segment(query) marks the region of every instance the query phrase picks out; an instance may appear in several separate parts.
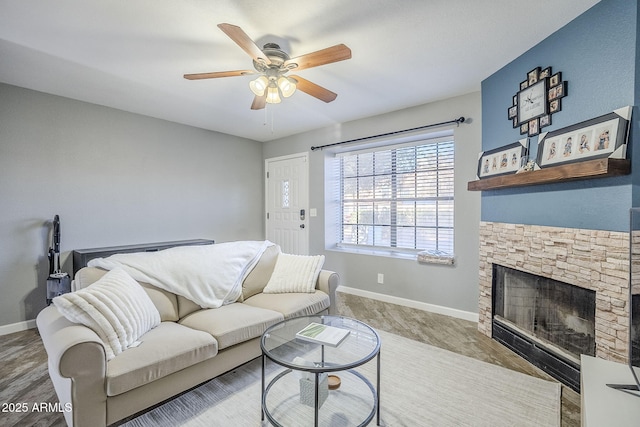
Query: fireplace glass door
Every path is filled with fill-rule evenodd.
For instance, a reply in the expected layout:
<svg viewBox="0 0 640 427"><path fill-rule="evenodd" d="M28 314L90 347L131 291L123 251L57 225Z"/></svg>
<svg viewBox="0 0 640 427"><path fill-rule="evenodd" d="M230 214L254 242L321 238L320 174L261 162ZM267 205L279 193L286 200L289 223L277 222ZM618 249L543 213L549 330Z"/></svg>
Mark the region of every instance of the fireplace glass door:
<svg viewBox="0 0 640 427"><path fill-rule="evenodd" d="M494 320L514 329L531 338L549 350L574 361L579 361L581 354L595 355L595 291L582 288L558 281L494 264Z"/></svg>

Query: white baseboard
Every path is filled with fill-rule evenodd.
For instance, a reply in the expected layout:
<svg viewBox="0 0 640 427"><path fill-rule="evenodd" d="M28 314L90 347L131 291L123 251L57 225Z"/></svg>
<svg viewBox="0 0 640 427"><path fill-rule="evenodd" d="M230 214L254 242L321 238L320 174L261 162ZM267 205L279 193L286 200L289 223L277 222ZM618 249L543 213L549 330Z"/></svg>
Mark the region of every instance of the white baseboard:
<svg viewBox="0 0 640 427"><path fill-rule="evenodd" d="M402 298L344 286L338 286L337 291L389 303L400 305L425 311L441 314L478 323L479 317L478 313L469 312L432 304Z"/></svg>
<svg viewBox="0 0 640 427"><path fill-rule="evenodd" d="M0 336L22 331L30 329L36 328L36 323L35 319L20 322L12 324L4 325L0 326Z"/></svg>

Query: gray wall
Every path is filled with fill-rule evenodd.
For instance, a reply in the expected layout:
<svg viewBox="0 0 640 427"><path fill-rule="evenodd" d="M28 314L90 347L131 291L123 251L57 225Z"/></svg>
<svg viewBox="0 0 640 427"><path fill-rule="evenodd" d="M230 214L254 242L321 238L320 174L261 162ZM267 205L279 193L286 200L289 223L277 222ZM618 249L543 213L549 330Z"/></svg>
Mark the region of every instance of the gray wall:
<svg viewBox="0 0 640 427"><path fill-rule="evenodd" d="M479 92L471 94L378 116L341 124L266 143L264 147L264 159L302 152L310 152L310 206L317 209L318 216L310 219L310 253L326 254L325 266L340 273L342 285L363 290L469 312L477 314L478 298L478 262L480 203L480 193L467 191L467 182L475 178L478 154L481 149L481 101ZM320 145L451 120L463 116L469 119L466 123L455 129L455 181L455 240L456 266L447 266L419 264L413 260L340 252L325 249L327 231L325 224L325 195L324 180L325 156L331 155L328 150L311 152L310 146ZM385 284L379 285L377 281L377 273L385 274Z"/></svg>
<svg viewBox="0 0 640 427"><path fill-rule="evenodd" d="M45 305L45 283L48 272L46 253L49 246L50 223L56 213L61 217L61 248L67 272L71 270L68 252L73 249L197 238L209 238L221 241L264 238L263 211L262 147L260 143L11 86L0 84L0 327L32 319Z"/></svg>

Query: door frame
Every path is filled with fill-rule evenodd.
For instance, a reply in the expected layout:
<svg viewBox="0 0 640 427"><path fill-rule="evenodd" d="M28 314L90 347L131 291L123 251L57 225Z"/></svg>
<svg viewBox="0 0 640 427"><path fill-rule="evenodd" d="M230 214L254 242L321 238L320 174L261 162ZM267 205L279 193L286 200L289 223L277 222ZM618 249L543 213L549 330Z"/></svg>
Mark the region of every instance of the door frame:
<svg viewBox="0 0 640 427"><path fill-rule="evenodd" d="M269 204L269 184L267 175L269 171L269 163L285 160L288 160L300 157L304 157L306 166L304 172L306 174L305 181L306 179L306 184L304 205L307 213L306 216L304 233L306 234L306 253L308 253L310 244L309 237L310 237L309 226L310 222L309 217L310 191L309 186L309 152L301 152L297 153L265 159L264 168L264 189L265 197L264 212L265 238L268 238L268 217L267 219Z"/></svg>

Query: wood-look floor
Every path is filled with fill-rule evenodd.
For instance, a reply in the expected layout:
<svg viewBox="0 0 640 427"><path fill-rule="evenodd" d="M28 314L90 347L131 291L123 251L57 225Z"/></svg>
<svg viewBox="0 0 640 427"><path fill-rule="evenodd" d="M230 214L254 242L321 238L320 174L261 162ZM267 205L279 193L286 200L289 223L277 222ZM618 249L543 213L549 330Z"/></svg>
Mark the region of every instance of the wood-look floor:
<svg viewBox="0 0 640 427"><path fill-rule="evenodd" d="M476 323L451 317L369 299L342 293L337 298L338 311L341 315L356 318L376 328L464 355L543 379L556 381L550 376L496 341L478 332ZM562 427L580 427L580 394L562 384Z"/></svg>
<svg viewBox="0 0 640 427"><path fill-rule="evenodd" d="M442 348L537 377L552 380L549 376L495 341L479 333L475 323L450 317L346 294L338 293L337 306L339 314L361 320L376 328ZM66 426L63 415L57 412L34 411L34 404L57 402L53 386L48 376L46 355L37 330L29 330L0 337L0 411L0 426ZM562 386L562 427L580 427L580 395L567 387ZM19 404L21 408L27 407L27 412L5 411L11 409L8 404Z"/></svg>

